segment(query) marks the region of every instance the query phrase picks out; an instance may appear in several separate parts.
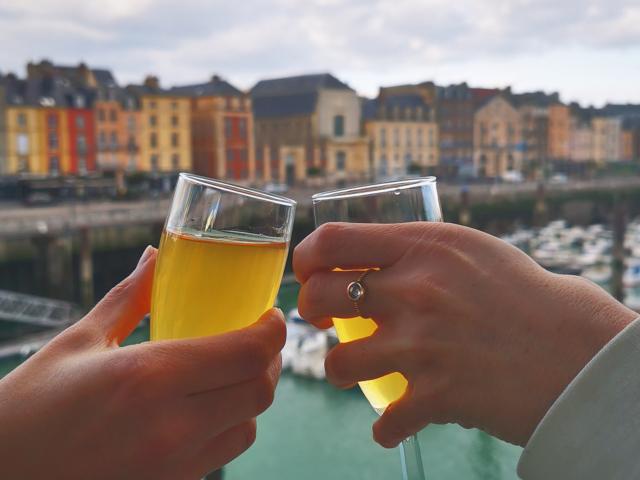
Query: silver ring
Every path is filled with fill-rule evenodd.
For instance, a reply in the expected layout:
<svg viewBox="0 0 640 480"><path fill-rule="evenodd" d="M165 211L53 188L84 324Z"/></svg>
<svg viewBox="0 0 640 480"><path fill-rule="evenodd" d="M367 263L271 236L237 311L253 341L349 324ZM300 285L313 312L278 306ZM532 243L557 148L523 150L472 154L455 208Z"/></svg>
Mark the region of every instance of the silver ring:
<svg viewBox="0 0 640 480"><path fill-rule="evenodd" d="M354 306L357 316L362 317L362 314L360 308L359 303L365 296L367 292L364 282L365 277L372 271L367 269L366 271L362 272L356 281L350 282L347 287L347 296Z"/></svg>

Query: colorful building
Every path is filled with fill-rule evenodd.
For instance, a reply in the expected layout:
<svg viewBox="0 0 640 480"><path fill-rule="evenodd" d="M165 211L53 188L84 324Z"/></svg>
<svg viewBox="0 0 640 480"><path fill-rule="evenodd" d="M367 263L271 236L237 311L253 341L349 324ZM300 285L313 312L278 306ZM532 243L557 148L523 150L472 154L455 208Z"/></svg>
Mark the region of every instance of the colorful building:
<svg viewBox="0 0 640 480"><path fill-rule="evenodd" d="M439 146L438 129L433 108L425 102L425 97L403 91L393 94L389 94L390 88L374 100L368 100L363 103L363 117L365 124L365 131L370 141L371 163L375 177L380 178L397 177L412 173L426 173L430 167L436 167L439 163Z"/></svg>
<svg viewBox="0 0 640 480"><path fill-rule="evenodd" d="M522 171L523 161L522 130L520 113L511 102L507 93L501 93L489 98L479 106L474 115L474 163L475 169L479 176L494 177L499 177L508 171Z"/></svg>
<svg viewBox="0 0 640 480"><path fill-rule="evenodd" d="M6 95L5 78L0 73L0 175L6 175L8 171L7 160L7 143L6 120Z"/></svg>
<svg viewBox="0 0 640 480"><path fill-rule="evenodd" d="M255 123L256 153L256 180L261 181L285 182L291 184L303 182L321 177L331 183L368 178L370 173L368 143L361 133L361 112L360 101L355 91L330 74L316 74L259 81L251 91L252 104Z"/></svg>
<svg viewBox="0 0 640 480"><path fill-rule="evenodd" d="M147 77L143 85L131 85L127 87L128 93L134 97L140 108L138 127L139 141L139 153L137 170L147 172L166 172L191 171L193 167L192 160L191 135L191 99L161 88L157 77Z"/></svg>
<svg viewBox="0 0 640 480"><path fill-rule="evenodd" d="M252 183L255 179L255 162L254 127L251 98L221 78L214 75L208 83L171 88L172 93L190 98L191 112L191 143L193 158L193 169L196 173L210 177L225 179L243 183Z"/></svg>
<svg viewBox="0 0 640 480"><path fill-rule="evenodd" d="M570 159L570 142L571 120L570 110L568 106L558 102L550 105L548 111L549 120L548 129L548 157L552 160L558 160L562 161Z"/></svg>

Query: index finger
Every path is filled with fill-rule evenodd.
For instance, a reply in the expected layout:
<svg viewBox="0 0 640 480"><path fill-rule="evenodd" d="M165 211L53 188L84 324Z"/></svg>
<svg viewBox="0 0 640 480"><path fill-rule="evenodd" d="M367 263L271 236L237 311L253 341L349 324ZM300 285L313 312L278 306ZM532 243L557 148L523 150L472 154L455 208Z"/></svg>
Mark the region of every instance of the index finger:
<svg viewBox="0 0 640 480"><path fill-rule="evenodd" d="M409 245L408 240L416 235L416 223L426 224L426 222L416 222L401 224L369 224L347 223L331 223L323 224L299 244L293 255L293 266L296 277L300 283L304 283L314 272L324 270L332 270L338 268L347 270L352 269L382 268L394 264L404 253Z"/></svg>
<svg viewBox="0 0 640 480"><path fill-rule="evenodd" d="M267 370L282 349L286 339L286 328L282 312L277 309L272 309L263 314L257 323L243 329L219 335L192 339L152 342L137 346L143 349L144 364L148 365L162 376L161 384L172 391L187 394L199 393L248 381L260 375Z"/></svg>

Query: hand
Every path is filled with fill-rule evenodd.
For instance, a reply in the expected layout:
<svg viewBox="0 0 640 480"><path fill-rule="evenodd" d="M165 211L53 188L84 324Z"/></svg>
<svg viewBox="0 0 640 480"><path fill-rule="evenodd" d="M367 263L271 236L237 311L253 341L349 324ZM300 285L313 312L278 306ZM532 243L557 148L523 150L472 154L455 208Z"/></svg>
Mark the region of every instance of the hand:
<svg viewBox="0 0 640 480"><path fill-rule="evenodd" d="M328 355L325 365L329 381L342 388L398 370L410 383L402 399L390 405L373 427L374 438L384 447L392 447L430 423L458 423L466 427L477 427L515 444L525 445L540 420L569 382L603 346L637 316L592 283L579 277L555 275L544 270L521 251L494 237L469 228L445 223L411 223L391 225L355 224L325 224L303 241L294 252L294 270L302 286L299 298L300 315L320 327L331 326L331 317L353 318L355 308L346 296L346 286L358 276L358 272L339 272L332 269L382 268L366 276L367 295L360 304L364 317L372 317L379 326L373 336L336 346Z"/></svg>
<svg viewBox="0 0 640 480"><path fill-rule="evenodd" d="M149 343L123 347L118 346L149 310L156 251L148 247L134 272L114 289L83 319L59 335L43 349L0 382L0 462L3 478L126 479L199 479L235 458L253 443L256 431L255 418L271 404L280 369L280 351L285 341L285 327L281 312L274 310L265 313L258 323L244 330L214 337Z"/></svg>

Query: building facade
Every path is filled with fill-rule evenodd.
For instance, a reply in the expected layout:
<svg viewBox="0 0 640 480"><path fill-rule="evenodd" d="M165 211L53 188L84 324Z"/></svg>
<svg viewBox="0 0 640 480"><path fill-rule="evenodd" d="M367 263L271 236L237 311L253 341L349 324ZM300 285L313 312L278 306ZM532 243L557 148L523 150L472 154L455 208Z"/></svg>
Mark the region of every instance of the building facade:
<svg viewBox="0 0 640 480"><path fill-rule="evenodd" d="M148 77L143 85L127 87L128 93L135 97L140 109L137 128L139 135L139 153L137 169L144 172L167 172L188 171L192 170L190 99L160 88L157 77Z"/></svg>
<svg viewBox="0 0 640 480"><path fill-rule="evenodd" d="M480 105L474 116L474 161L475 169L479 176L486 177L501 177L505 172L514 170L522 171L523 162L522 131L520 113L509 100L507 95L501 93L490 98Z"/></svg>
<svg viewBox="0 0 640 480"><path fill-rule="evenodd" d="M552 160L564 161L570 159L570 144L571 116L570 111L568 106L558 102L550 105L548 111L549 120L548 125L548 157Z"/></svg>
<svg viewBox="0 0 640 480"><path fill-rule="evenodd" d="M622 156L621 148L622 144L622 120L618 117L595 116L592 120L593 138L593 159L596 164L601 165L611 162L616 162L621 160Z"/></svg>
<svg viewBox="0 0 640 480"><path fill-rule="evenodd" d="M210 177L226 179L242 183L254 183L256 172L255 163L254 127L251 98L221 78L214 75L208 83L171 88L173 93L190 97L191 140L193 159L193 169L196 173Z"/></svg>
<svg viewBox="0 0 640 480"><path fill-rule="evenodd" d="M7 143L6 112L6 94L5 79L0 73L0 175L4 175L8 174L7 153Z"/></svg>
<svg viewBox="0 0 640 480"><path fill-rule="evenodd" d="M439 157L442 165L450 165L458 169L469 170L473 165L474 131L474 104L471 90L465 82L461 84L437 88L437 106L436 111L439 130Z"/></svg>
<svg viewBox="0 0 640 480"><path fill-rule="evenodd" d="M375 177L379 179L402 176L411 173L425 174L430 167L436 167L439 163L439 147L438 126L435 120L435 113L422 97L414 94L381 95L375 100L366 101L363 107L363 113L366 134L370 141L371 165Z"/></svg>
<svg viewBox="0 0 640 480"><path fill-rule="evenodd" d="M291 184L305 182L310 177L323 178L332 183L365 178L370 174L368 144L361 134L361 114L360 101L355 91L328 73L266 80L258 82L251 91L255 128L256 154L256 180L261 181L271 181Z"/></svg>

